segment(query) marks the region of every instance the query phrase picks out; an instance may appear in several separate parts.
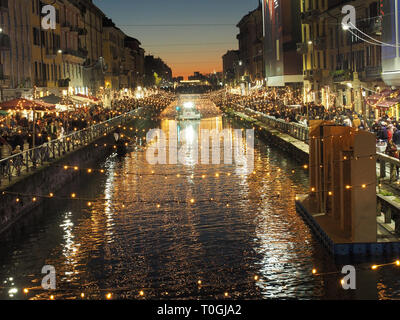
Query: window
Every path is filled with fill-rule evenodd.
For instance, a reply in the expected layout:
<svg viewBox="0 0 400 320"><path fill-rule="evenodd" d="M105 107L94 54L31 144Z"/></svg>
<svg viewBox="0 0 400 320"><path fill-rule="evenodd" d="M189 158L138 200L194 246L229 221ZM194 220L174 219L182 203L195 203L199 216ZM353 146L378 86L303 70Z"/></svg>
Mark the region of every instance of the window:
<svg viewBox="0 0 400 320"><path fill-rule="evenodd" d="M40 32L37 28L33 28L33 41L34 45L39 46L40 44Z"/></svg>

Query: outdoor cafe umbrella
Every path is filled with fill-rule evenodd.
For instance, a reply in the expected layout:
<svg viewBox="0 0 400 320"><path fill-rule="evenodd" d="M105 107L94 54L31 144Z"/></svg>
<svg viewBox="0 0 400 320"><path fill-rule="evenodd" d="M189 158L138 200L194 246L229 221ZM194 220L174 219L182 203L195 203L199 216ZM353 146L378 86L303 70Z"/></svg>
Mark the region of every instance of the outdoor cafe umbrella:
<svg viewBox="0 0 400 320"><path fill-rule="evenodd" d="M33 147L35 146L36 124L35 117L36 111L43 111L47 112L55 110L55 105L49 104L42 101L24 99L20 98L4 102L0 104L0 110L6 111L9 110L18 111L29 110L34 111L33 114Z"/></svg>

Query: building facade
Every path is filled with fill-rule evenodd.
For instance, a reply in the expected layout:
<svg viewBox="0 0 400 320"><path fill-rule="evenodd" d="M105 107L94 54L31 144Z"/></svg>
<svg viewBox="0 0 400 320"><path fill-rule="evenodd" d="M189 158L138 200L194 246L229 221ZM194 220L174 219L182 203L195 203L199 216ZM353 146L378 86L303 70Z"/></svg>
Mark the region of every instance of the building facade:
<svg viewBox="0 0 400 320"><path fill-rule="evenodd" d="M297 1L289 0L277 0L271 1L263 0L262 10L263 16L264 54L266 82L268 87L277 87L288 86L297 87L302 86L303 80L302 74L301 59L297 53L297 43L301 41L300 5Z"/></svg>
<svg viewBox="0 0 400 320"><path fill-rule="evenodd" d="M301 7L302 33L302 42L298 44L298 51L303 58L304 92L305 102L312 102L321 103L328 108L335 106L342 106L361 114L368 115L372 112L365 102L366 97L384 85L381 75L382 69L382 49L380 45L376 45L362 39L368 39L365 35L380 41L382 36L382 18L380 12L380 1L372 0L343 1L337 0L300 0ZM356 27L360 30L343 28L342 23L343 16L342 7L349 4L356 8L357 20Z"/></svg>
<svg viewBox="0 0 400 320"><path fill-rule="evenodd" d="M223 80L225 84L231 84L235 83L238 79L238 74L239 58L240 54L239 50L228 50L226 54L222 56L223 64Z"/></svg>
<svg viewBox="0 0 400 320"><path fill-rule="evenodd" d="M83 65L84 88L88 88L90 95L96 95L101 91L104 85L104 81L105 65L103 55L103 19L105 15L98 7L94 5L92 0L73 0L80 6L84 20L83 26L84 30L79 36L80 46L86 50L87 50L87 58Z"/></svg>
<svg viewBox="0 0 400 320"><path fill-rule="evenodd" d="M139 86L144 86L144 76L145 72L144 59L144 49L140 47L141 45L140 41L132 37L127 36L125 39L125 47L128 48L127 54L129 54L133 56L134 63L134 67L133 71L131 75L132 77L132 81L131 88L135 88Z"/></svg>
<svg viewBox="0 0 400 320"><path fill-rule="evenodd" d="M263 50L263 22L261 6L245 15L237 25L240 31L237 37L239 44L239 61L238 66L239 78L241 82L251 85L259 84L264 82L264 65L263 61L264 57Z"/></svg>
<svg viewBox="0 0 400 320"><path fill-rule="evenodd" d="M75 94L83 94L88 95L89 88L84 84L84 73L83 66L88 57L88 52L86 48L86 44L81 39L87 32L84 26L84 19L85 17L77 2L65 1L64 2L60 9L60 16L61 38L60 48L62 52L61 78L59 81L58 86L72 95Z"/></svg>

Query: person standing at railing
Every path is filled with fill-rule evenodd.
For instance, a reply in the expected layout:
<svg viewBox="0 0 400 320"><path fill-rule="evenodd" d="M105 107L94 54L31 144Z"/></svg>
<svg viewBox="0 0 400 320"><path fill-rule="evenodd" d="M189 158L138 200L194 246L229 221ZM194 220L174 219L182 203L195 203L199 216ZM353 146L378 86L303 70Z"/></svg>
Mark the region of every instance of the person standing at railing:
<svg viewBox="0 0 400 320"><path fill-rule="evenodd" d="M8 142L5 135L1 136L0 137L0 158L2 159L6 158L10 155L12 151L12 147L11 146Z"/></svg>
<svg viewBox="0 0 400 320"><path fill-rule="evenodd" d="M394 130L393 136L392 140L394 144L400 148L400 130L395 127Z"/></svg>

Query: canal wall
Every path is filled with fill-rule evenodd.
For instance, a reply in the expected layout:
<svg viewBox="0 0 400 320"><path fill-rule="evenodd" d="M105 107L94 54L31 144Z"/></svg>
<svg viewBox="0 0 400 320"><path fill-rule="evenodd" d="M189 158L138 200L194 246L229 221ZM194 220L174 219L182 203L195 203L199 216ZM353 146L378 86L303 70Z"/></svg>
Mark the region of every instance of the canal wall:
<svg viewBox="0 0 400 320"><path fill-rule="evenodd" d="M28 175L20 177L11 185L2 190L0 194L0 233L7 229L20 218L42 203L44 198L37 197L38 194L45 197L52 193L56 196L58 192L62 193L62 188L74 179L80 174L80 170L69 169L65 171L64 166L78 166L78 168L87 168L104 158L112 152L113 137L109 135L97 140L61 158L39 168Z"/></svg>

